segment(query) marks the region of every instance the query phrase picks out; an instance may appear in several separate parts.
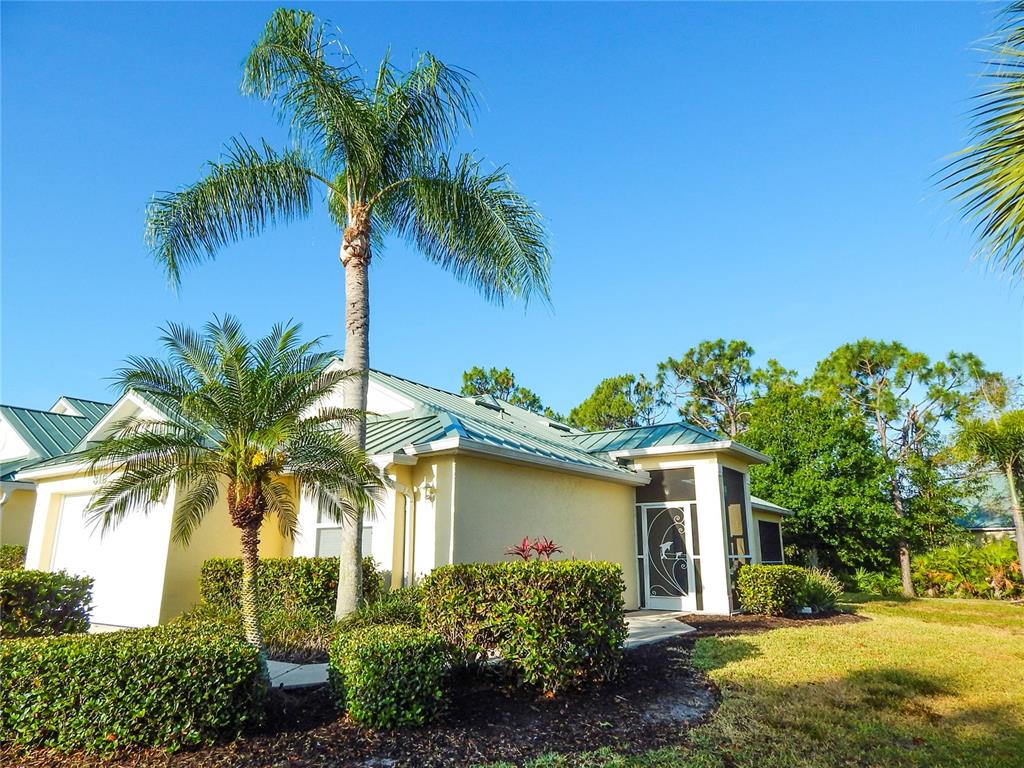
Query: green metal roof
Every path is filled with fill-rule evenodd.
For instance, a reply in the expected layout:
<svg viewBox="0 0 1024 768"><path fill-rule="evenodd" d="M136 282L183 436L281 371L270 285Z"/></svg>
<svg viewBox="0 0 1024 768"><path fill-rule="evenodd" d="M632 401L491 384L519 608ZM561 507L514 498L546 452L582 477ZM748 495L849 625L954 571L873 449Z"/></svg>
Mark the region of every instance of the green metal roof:
<svg viewBox="0 0 1024 768"><path fill-rule="evenodd" d="M74 448L85 434L92 428L102 415L98 409L89 409L90 416L76 416L57 414L52 412L6 405L0 405L0 414L25 441L36 454L38 458L48 458L65 453Z"/></svg>
<svg viewBox="0 0 1024 768"><path fill-rule="evenodd" d="M673 423L598 432L574 432L564 437L587 451L608 453L612 451L640 449L667 446L717 442L727 439L686 422Z"/></svg>
<svg viewBox="0 0 1024 768"><path fill-rule="evenodd" d="M439 419L441 430L421 442L457 436L539 457L578 465L585 468L608 470L628 476L635 473L604 457L594 455L561 438L566 432L551 426L550 421L541 416L518 408L490 396L480 397L464 397L371 369L370 377L380 384L404 396L416 405L412 414L401 414L406 418L423 418L433 414Z"/></svg>
<svg viewBox="0 0 1024 768"><path fill-rule="evenodd" d="M72 397L64 395L60 398L67 402L80 414L84 417L92 420L95 425L107 412L110 408L112 404L85 399Z"/></svg>
<svg viewBox="0 0 1024 768"><path fill-rule="evenodd" d="M420 418L389 418L385 417L368 419L366 438L366 450L369 455L394 453L409 445L421 444L445 437L444 428L438 415L431 415Z"/></svg>

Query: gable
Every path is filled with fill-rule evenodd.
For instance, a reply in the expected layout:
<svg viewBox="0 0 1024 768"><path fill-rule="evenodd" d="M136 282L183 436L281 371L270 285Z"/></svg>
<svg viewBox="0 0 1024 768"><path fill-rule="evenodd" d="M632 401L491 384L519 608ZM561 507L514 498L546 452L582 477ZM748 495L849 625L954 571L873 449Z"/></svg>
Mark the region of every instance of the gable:
<svg viewBox="0 0 1024 768"><path fill-rule="evenodd" d="M19 459L37 455L25 440L21 437L17 431L1 413L0 415L0 462L9 462L15 459Z"/></svg>

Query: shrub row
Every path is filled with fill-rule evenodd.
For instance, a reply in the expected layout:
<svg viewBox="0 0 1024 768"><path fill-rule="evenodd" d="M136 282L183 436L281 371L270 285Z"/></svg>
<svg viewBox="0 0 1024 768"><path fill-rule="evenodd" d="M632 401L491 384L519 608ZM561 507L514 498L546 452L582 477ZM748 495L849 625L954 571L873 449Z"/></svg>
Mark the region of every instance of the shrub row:
<svg viewBox="0 0 1024 768"><path fill-rule="evenodd" d="M26 550L25 546L5 544L0 546L0 570L15 570L23 568L26 556Z"/></svg>
<svg viewBox="0 0 1024 768"><path fill-rule="evenodd" d="M458 651L462 662L478 662L493 655L500 655L517 675L520 682L553 693L583 682L609 680L619 671L626 634L622 594L624 586L621 568L612 562L548 561L458 564L436 568L423 583L423 623Z"/></svg>
<svg viewBox="0 0 1024 768"><path fill-rule="evenodd" d="M207 743L235 735L261 717L265 683L257 650L239 638L171 626L101 634L0 641L0 739L29 747L50 747L62 750L108 751L122 746L155 746L173 749Z"/></svg>
<svg viewBox="0 0 1024 768"><path fill-rule="evenodd" d="M913 563L913 578L917 594L935 597L971 597L1001 599L1018 597L1024 595L1024 581L1015 542L1008 538L981 546L957 545L935 549L916 557Z"/></svg>
<svg viewBox="0 0 1024 768"><path fill-rule="evenodd" d="M269 610L320 612L326 615L333 615L337 593L339 558L287 558L261 559L257 581L261 604ZM240 588L242 567L240 558L218 558L205 561L202 567L200 589L203 603L217 609L234 611L240 603ZM364 601L369 602L379 599L384 592L384 580L372 558L363 559Z"/></svg>
<svg viewBox="0 0 1024 768"><path fill-rule="evenodd" d="M390 728L405 725L424 725L440 711L444 697L444 680L449 664L448 646L437 634L408 625L379 625L339 634L330 649L329 676L339 704L354 722L371 728Z"/></svg>
<svg viewBox="0 0 1024 768"><path fill-rule="evenodd" d="M87 577L72 576L63 571L51 572L28 570L0 570L0 638L32 637L86 632L89 627L89 617L92 599L91 593L93 580Z"/></svg>

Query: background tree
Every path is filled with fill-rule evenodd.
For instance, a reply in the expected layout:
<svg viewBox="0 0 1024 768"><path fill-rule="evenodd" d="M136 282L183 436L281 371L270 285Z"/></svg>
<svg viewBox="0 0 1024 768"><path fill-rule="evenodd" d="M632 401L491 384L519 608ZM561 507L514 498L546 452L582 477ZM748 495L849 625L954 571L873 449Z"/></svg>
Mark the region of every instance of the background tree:
<svg viewBox="0 0 1024 768"><path fill-rule="evenodd" d="M1014 1L1008 8L995 43L990 49L990 68L985 77L986 82L973 108L970 143L948 167L942 183L954 193L954 200L961 205L963 218L974 225L974 230L982 245L982 253L989 263L1019 278L1024 268L1022 253L1024 246L1024 107L1024 3Z"/></svg>
<svg viewBox="0 0 1024 768"><path fill-rule="evenodd" d="M369 268L373 251L381 249L386 234L404 238L427 258L494 301L548 294L549 254L540 217L528 201L515 191L503 169L485 170L480 160L469 154L451 156L459 126L471 123L476 103L464 71L447 66L426 52L408 72L399 71L386 56L368 82L333 32L307 11L275 10L245 62L242 91L271 102L292 131L295 146L281 150L234 140L221 161L210 163L206 177L191 186L154 198L147 211L147 240L175 284L183 267L213 257L223 246L310 213L319 201L341 231L340 259L345 271L345 368L358 374L343 380L344 403L357 411L365 411L369 368ZM361 514L342 528L337 618L356 610L361 592ZM365 418L348 425L356 446L365 446Z"/></svg>
<svg viewBox="0 0 1024 768"><path fill-rule="evenodd" d="M825 565L835 570L878 569L889 565L901 528L886 495L887 480L886 465L879 455L862 417L852 415L841 403L827 402L800 385L789 382L772 387L751 405L748 425L742 442L773 457L771 463L750 468L751 492L795 511L794 516L785 520L786 541L795 545L810 565Z"/></svg>
<svg viewBox="0 0 1024 768"><path fill-rule="evenodd" d="M910 564L912 537L909 501L921 483L920 473L926 469L933 473L941 467L934 459L942 444L937 438L940 430L957 416L970 409L975 401L975 391L967 391L981 365L975 356L950 353L944 361L931 362L926 355L911 351L899 343L864 339L840 347L819 363L812 380L813 386L828 399L844 403L851 412L862 417L872 431L880 454L888 465L888 494L894 511L904 527L898 549L902 587L905 595L914 596Z"/></svg>
<svg viewBox="0 0 1024 768"><path fill-rule="evenodd" d="M167 327L163 340L169 358L134 357L118 372L117 383L123 391L135 390L151 398L173 418L157 421L128 418L117 423L112 435L86 452L93 469L105 478L86 511L106 530L117 525L129 514L145 514L148 505L174 489L176 501L173 512L172 539L186 545L223 493L232 524L239 530L243 569L240 605L246 639L263 650L256 588L260 531L266 517L275 516L281 533L290 537L296 530L296 508L293 487L285 477L294 478L324 513L335 520L352 516L369 503L380 486L378 475L354 440L339 429L339 425L358 416L351 410L315 408L347 375L327 368L334 354L317 350L321 340L299 341L300 326L276 326L268 336L250 344L234 317L208 323L203 334L172 324Z"/></svg>
<svg viewBox="0 0 1024 768"><path fill-rule="evenodd" d="M750 413L749 408L754 399L774 379L790 379L793 374L771 359L766 369L756 369L751 362L755 351L746 341L718 339L714 341L707 340L690 349L679 359L670 357L658 365L657 386L662 404L676 409L682 418L705 429L734 438L744 431Z"/></svg>
<svg viewBox="0 0 1024 768"><path fill-rule="evenodd" d="M463 382L460 394L470 396L488 394L517 406L536 413L545 413L545 408L540 397L532 391L518 384L512 371L508 368L498 369L493 367L486 369L479 366L475 366L463 373Z"/></svg>
<svg viewBox="0 0 1024 768"><path fill-rule="evenodd" d="M650 425L656 423L660 412L656 385L641 375L626 374L603 379L588 398L570 411L567 420L570 425L586 430L606 430Z"/></svg>

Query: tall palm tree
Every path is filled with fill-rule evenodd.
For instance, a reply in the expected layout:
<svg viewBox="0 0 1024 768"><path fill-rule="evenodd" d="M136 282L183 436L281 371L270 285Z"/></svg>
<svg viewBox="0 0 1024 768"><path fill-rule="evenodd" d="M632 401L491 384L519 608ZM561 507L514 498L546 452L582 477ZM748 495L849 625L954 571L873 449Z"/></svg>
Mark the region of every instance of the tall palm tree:
<svg viewBox="0 0 1024 768"><path fill-rule="evenodd" d="M147 212L147 241L175 284L183 267L213 257L221 247L277 224L309 214L319 200L341 231L340 259L345 272L345 367L358 373L343 383L345 405L360 411L366 410L369 318L368 272L372 253L388 234L406 239L426 257L499 304L509 298L548 297L549 253L539 213L514 189L503 169L486 170L475 156L451 154L460 124L469 124L476 104L466 74L425 53L408 72L400 72L385 56L371 82L365 80L337 38L309 12L280 9L273 14L245 62L242 91L272 102L293 133L294 146L280 150L235 139L228 146L225 158L210 164L206 177L191 186L154 198ZM361 517L343 528L337 614L339 618L355 609L360 595ZM359 447L365 447L365 419L350 426Z"/></svg>
<svg viewBox="0 0 1024 768"><path fill-rule="evenodd" d="M946 188L954 191L954 200L961 205L964 218L972 223L990 264L1017 277L1024 275L1024 137L1024 2L1013 2L1007 8L995 44L991 46L990 70L986 75L987 85L979 95L972 113L971 140L947 168L942 180Z"/></svg>
<svg viewBox="0 0 1024 768"><path fill-rule="evenodd" d="M169 360L131 356L116 378L120 387L154 401L170 417L159 421L129 418L116 423L113 434L88 451L94 471L107 477L90 502L88 514L105 529L115 526L129 514L140 513L174 487L176 499L172 521L172 538L186 545L225 489L227 511L234 526L239 529L243 569L240 605L246 639L263 650L256 590L260 531L266 517L275 516L281 533L290 537L297 529L293 477L326 515L341 520L371 502L381 482L362 450L337 425L357 417L352 410L325 408L317 404L349 374L328 367L334 355L319 350L320 339L300 342L298 325L278 325L265 337L251 344L233 317L208 322L202 334L170 323L162 338Z"/></svg>

